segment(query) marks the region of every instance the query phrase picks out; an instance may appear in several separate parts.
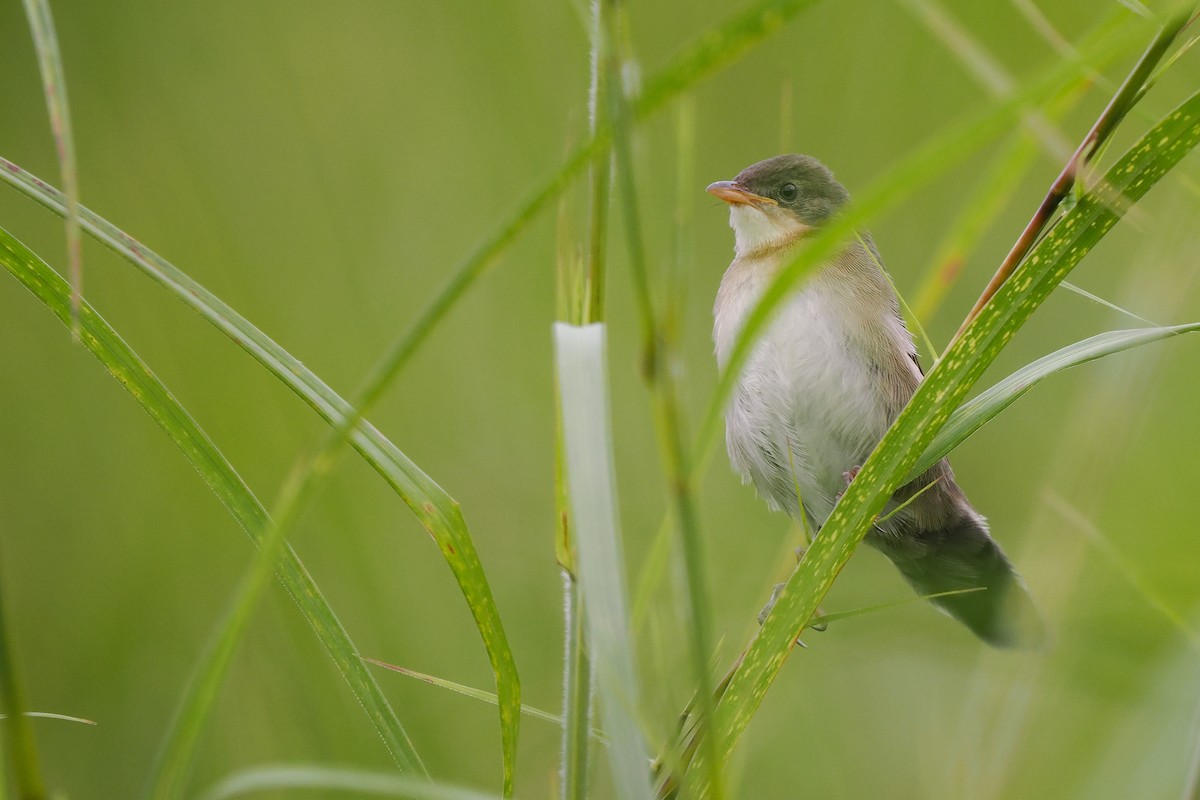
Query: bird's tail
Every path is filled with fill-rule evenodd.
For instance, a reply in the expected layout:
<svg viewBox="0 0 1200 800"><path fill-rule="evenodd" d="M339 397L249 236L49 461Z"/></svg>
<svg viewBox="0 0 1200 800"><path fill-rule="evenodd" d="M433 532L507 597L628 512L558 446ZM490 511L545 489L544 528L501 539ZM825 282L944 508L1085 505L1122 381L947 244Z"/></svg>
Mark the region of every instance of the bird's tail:
<svg viewBox="0 0 1200 800"><path fill-rule="evenodd" d="M871 537L871 543L886 554L916 591L923 596L952 592L958 593L931 598L933 602L988 643L1000 647L1041 648L1045 642L1045 627L1022 581L999 546L989 535L986 523L976 514L968 511L939 529L907 531L901 536L879 535Z"/></svg>

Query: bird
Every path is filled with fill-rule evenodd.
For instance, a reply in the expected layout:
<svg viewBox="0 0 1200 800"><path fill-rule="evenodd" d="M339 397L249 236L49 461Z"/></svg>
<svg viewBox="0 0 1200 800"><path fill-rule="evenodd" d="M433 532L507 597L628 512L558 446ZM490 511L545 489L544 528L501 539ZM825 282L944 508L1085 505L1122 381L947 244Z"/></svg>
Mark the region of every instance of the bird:
<svg viewBox="0 0 1200 800"><path fill-rule="evenodd" d="M870 233L861 231L788 296L751 349L725 410L727 452L733 466L774 511L782 509L816 535L858 470L913 395L923 375L914 341L901 316L897 294ZM956 481L947 459L942 459L914 480L898 489L864 540L888 558L920 596L933 596L931 601L991 645L999 647L1038 647L1042 641L1042 623L1020 576ZM826 166L810 155L788 154L762 160L741 171L733 180L713 182L706 191L728 204L734 237L734 258L721 279L714 306L713 336L718 367L724 371L744 323L775 276L849 200L849 193Z"/></svg>

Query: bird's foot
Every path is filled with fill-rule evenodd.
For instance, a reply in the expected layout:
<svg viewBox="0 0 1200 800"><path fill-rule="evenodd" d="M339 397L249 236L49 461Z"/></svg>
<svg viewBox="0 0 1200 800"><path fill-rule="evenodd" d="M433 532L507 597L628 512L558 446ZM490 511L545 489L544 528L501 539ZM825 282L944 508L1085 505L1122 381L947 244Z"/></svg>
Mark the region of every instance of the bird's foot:
<svg viewBox="0 0 1200 800"><path fill-rule="evenodd" d="M784 583L777 583L774 587L771 595L766 604L758 614L756 619L761 627L777 601L779 596L786 584Z"/></svg>
<svg viewBox="0 0 1200 800"><path fill-rule="evenodd" d="M857 476L861 470L861 466L853 466L852 468L842 473L846 486L836 495L835 502L841 499L842 496L851 483Z"/></svg>
<svg viewBox="0 0 1200 800"><path fill-rule="evenodd" d="M767 617L772 610L786 584L784 583L779 583L774 586L771 596L757 616L757 620L760 626L764 623ZM817 623L806 626L813 630L820 632L827 629L827 623ZM799 560L803 555L803 548L797 548L797 556ZM818 607L817 614L818 617L823 616L823 610ZM795 644L805 647L803 642L797 639Z"/></svg>

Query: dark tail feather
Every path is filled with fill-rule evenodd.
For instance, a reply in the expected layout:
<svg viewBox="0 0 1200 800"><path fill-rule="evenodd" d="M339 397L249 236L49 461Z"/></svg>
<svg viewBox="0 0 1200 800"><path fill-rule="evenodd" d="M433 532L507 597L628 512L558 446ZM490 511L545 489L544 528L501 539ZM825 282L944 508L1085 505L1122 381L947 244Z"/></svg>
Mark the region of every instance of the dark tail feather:
<svg viewBox="0 0 1200 800"><path fill-rule="evenodd" d="M990 644L1000 647L1040 648L1045 642L1044 625L1024 585L1000 547L989 535L983 519L969 513L940 529L909 532L897 537L882 535L872 537L872 544L885 553L919 594L926 595L969 589L981 590L934 598L933 602Z"/></svg>

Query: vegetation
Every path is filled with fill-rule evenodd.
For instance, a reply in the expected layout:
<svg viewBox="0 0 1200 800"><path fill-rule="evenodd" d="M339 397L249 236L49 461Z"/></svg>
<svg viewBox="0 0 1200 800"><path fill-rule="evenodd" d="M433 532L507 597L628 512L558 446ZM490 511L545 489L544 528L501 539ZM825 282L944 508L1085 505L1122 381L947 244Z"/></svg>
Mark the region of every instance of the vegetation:
<svg viewBox="0 0 1200 800"><path fill-rule="evenodd" d="M0 463L0 699L7 722L4 796L220 797L343 793L425 798L556 797L920 796L1195 797L1200 788L1193 483L1196 321L1200 115L1195 4L1008 3L999 10L912 0L890 5L759 0L728 14L723 4L570 4L229 10L135 2L119 8L29 0L8 12L9 152L1 153L0 262L25 290L2 293L6 375ZM870 225L914 325L941 357L798 563L790 554L806 534L772 515L717 462L722 410L739 366L778 304L827 257ZM912 597L880 558L849 559L896 487L951 451L963 483L1021 569L1056 635L1046 652L994 654ZM707 346L708 301L731 250L723 212L708 205L702 187L780 149L810 152L835 168L856 199L784 269L751 317L726 374L715 376ZM79 348L97 358L129 395L100 382ZM787 581L760 629L754 615L781 576ZM258 546L252 554L224 532L237 526ZM191 324L178 300L225 335ZM168 451L130 397L177 447ZM85 716L93 727L33 714ZM317 425L279 386L317 412Z"/></svg>

